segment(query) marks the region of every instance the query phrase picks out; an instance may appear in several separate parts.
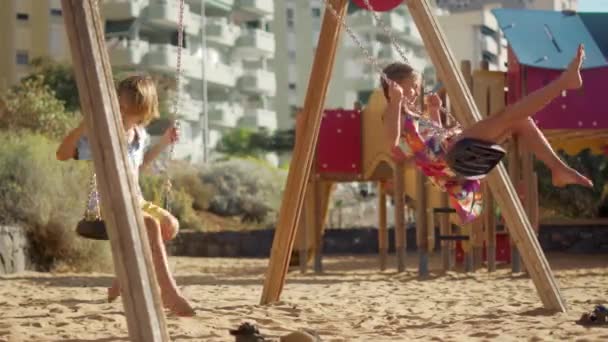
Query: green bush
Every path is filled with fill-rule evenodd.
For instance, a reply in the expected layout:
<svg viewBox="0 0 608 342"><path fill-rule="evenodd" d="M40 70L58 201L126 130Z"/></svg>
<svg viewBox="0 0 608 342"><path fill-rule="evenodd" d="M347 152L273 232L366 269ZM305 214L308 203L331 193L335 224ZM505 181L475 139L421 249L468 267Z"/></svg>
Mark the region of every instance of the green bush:
<svg viewBox="0 0 608 342"><path fill-rule="evenodd" d="M111 271L111 256L109 244L79 238L74 231L76 224L83 214L91 172L89 164L84 162L61 162L54 160L56 143L40 135L0 132L0 176L0 221L6 224L18 223L26 226L32 246L31 251L34 263L42 270L63 269L82 271Z"/></svg>
<svg viewBox="0 0 608 342"><path fill-rule="evenodd" d="M251 158L247 159L232 159L207 165L202 170L202 180L204 184L209 184L215 188L215 194L210 201L209 210L219 215L226 216L240 216L246 221L255 221L266 224L274 222L274 215L278 211L287 174L284 170L276 168L261 160Z"/></svg>
<svg viewBox="0 0 608 342"><path fill-rule="evenodd" d="M167 210L179 220L181 229L187 229L204 230L203 223L193 208L193 197L178 185L176 186L175 181L172 179L173 188L170 197ZM165 187L165 177L161 175L142 174L140 178L140 182L144 198L149 201L154 203L159 206L164 207L163 198Z"/></svg>
<svg viewBox="0 0 608 342"><path fill-rule="evenodd" d="M16 131L25 130L44 135L51 138L60 138L64 136L68 130L75 126L79 116L75 113L66 111L63 102L57 99L54 92L45 84L43 77L36 77L25 81L8 91L1 99L5 106L4 110L0 107L0 129L11 131Z"/></svg>
<svg viewBox="0 0 608 342"><path fill-rule="evenodd" d="M580 186L569 186L562 188L557 188L552 185L551 171L541 162L537 160L536 164L536 170L538 174L540 205L545 208L553 209L554 212L559 213L560 217L581 218L594 218L602 215L606 215L606 205L602 195L608 174L608 163L605 155L593 155L589 150L585 150L576 155L569 155L560 152L560 157L569 165L588 177L593 181L594 186L591 190Z"/></svg>

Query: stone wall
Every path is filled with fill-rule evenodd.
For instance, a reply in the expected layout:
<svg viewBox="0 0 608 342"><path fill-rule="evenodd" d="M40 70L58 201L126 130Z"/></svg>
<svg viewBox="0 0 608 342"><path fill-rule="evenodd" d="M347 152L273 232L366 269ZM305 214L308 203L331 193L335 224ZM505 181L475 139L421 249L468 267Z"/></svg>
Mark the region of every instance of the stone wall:
<svg viewBox="0 0 608 342"><path fill-rule="evenodd" d="M176 256L209 257L268 257L272 244L274 230L268 229L248 232L223 232L211 233L184 231L179 233L177 238L168 245L170 254ZM573 253L608 253L608 227L597 226L564 227L548 226L541 226L538 238L541 246L546 253L555 251ZM324 255L368 254L378 253L378 240L377 229L370 227L339 229L327 229L324 238ZM414 225L409 225L407 231L407 251L416 251L416 235ZM389 252L394 252L394 230L389 228ZM440 243L436 241L436 251Z"/></svg>
<svg viewBox="0 0 608 342"><path fill-rule="evenodd" d="M30 266L30 262L28 254L28 241L26 236L25 229L17 226L0 226L0 274L5 274L23 272Z"/></svg>

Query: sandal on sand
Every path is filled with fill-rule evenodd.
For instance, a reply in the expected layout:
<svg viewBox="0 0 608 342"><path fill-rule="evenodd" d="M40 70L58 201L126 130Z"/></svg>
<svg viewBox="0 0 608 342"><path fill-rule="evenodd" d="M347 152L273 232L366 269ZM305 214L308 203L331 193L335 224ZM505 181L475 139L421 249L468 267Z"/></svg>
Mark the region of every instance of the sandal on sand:
<svg viewBox="0 0 608 342"><path fill-rule="evenodd" d="M576 323L580 325L588 326L601 325L608 324L608 308L603 305L597 305L593 311L584 313L581 317Z"/></svg>
<svg viewBox="0 0 608 342"><path fill-rule="evenodd" d="M231 329L230 332L231 335L235 336L235 342L267 342L268 340L263 337L256 326L247 322L240 325L237 329Z"/></svg>

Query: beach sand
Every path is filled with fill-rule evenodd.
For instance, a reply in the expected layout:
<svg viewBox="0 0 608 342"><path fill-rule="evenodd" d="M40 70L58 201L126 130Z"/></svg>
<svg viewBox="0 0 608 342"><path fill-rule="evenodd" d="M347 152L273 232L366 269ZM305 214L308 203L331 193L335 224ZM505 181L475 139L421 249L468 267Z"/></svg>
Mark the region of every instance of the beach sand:
<svg viewBox="0 0 608 342"><path fill-rule="evenodd" d="M167 315L167 324L173 341L234 341L227 331L246 321L256 325L266 337L277 338L299 329L310 329L320 335L323 341L532 341L608 341L608 328L601 327L587 328L574 324L582 313L608 300L608 257L600 256L562 255L552 254L548 256L570 310L564 314L549 314L544 311L531 280L526 276L512 275L507 267L489 275L484 269L472 273L450 272L446 274L434 273L427 279L418 279L416 271L417 256L409 255L407 272L396 273L393 259L387 271L379 272L376 257L326 257L323 275L301 274L296 270L291 272L279 303L267 306L259 305L264 275L268 261L264 259L170 258L178 281L186 297L192 300L198 315L193 318L181 318ZM128 341L126 320L121 300L110 304L105 302L105 289L111 282L112 274L28 273L0 277L0 341ZM431 269L438 269L438 259L433 256Z"/></svg>

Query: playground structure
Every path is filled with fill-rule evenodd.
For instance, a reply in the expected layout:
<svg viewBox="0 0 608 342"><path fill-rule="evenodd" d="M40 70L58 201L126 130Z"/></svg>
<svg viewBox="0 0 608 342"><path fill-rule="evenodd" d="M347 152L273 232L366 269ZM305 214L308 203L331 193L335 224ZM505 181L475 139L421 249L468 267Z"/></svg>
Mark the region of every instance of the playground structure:
<svg viewBox="0 0 608 342"><path fill-rule="evenodd" d="M145 232L133 178L128 169L125 138L123 134L119 108L107 52L105 46L103 27L96 0L62 0L63 17L66 25L83 114L88 128L99 189L102 198L108 198L102 204L117 274L122 283L122 297L131 341L168 341L169 337L150 255L150 246L145 242ZM337 18L326 10L303 112L302 140L296 146L288 178L262 297L262 304L278 300L282 290L310 173L327 89L340 33L339 19L345 16L348 0L327 0L338 12ZM515 245L520 249L522 258L546 309L564 312L566 307L549 266L534 236L534 232L503 166L499 166L487 176L487 184L501 209ZM408 0L407 5L423 37L424 42L452 101L452 106L460 122L466 126L478 121L481 117L463 76L459 72L427 0ZM403 189L405 161L394 165L394 189ZM396 206L403 208L403 195L395 192ZM403 227L403 216L395 222L399 227ZM424 254L429 246L419 246ZM424 185L416 188L423 194ZM377 170L386 163L378 162ZM417 177L417 185L423 181Z"/></svg>
<svg viewBox="0 0 608 342"><path fill-rule="evenodd" d="M416 210L416 245L426 249L420 251L419 272L422 276L429 274L427 253L434 252L436 238L441 243L443 270L451 270L457 262L464 262L465 272L479 268L486 257L489 271L495 271L497 261L510 262L509 243L505 232L497 232L492 200L486 200L485 217L472 224L461 227L448 203L447 195L428 182L410 161L403 163L394 160L383 135L383 125L381 118L387 104L381 89L376 89L363 110L325 110L322 119L313 167L296 241L301 271L306 271L306 261L314 254L314 272L322 272L322 241L331 193L334 184L340 182L377 181L379 214L378 227L378 248L380 255L379 265L381 270L386 269L389 242L386 221L386 198L391 196L396 204L398 198L406 196L414 200L408 205ZM465 78L470 86L477 104L484 115L498 111L505 106L505 73L479 70L470 75L470 63L465 61L462 67ZM398 271L403 271L405 263L406 231L405 222L399 219L404 216L404 206L395 205L395 222L404 226L395 226ZM402 187L388 187L396 176L393 172L398 168L403 169L400 183ZM492 195L486 188L484 197ZM302 121L297 119L297 125L302 126ZM453 228L458 228L458 233L454 235ZM439 235L434 233L438 225ZM302 131L298 126L296 132Z"/></svg>
<svg viewBox="0 0 608 342"><path fill-rule="evenodd" d="M348 0L329 0L325 3L335 11L325 11L323 22L302 113L303 117L302 134L295 146L275 234L261 300L263 304L279 300L284 284L300 218L313 163L315 147L317 143L327 88L335 57L337 43L340 37L341 25L347 11ZM485 179L496 201L500 207L514 243L521 252L522 259L536 287L541 300L547 309L565 312L566 307L546 259L535 237L535 233L519 200L503 165L499 164ZM481 119L481 115L476 106L464 79L456 64L430 6L427 0L408 0L406 2L410 13L421 34L423 41L452 102L451 106L459 121L465 127ZM398 260L404 255L402 236L399 232L403 226L403 216L397 215L395 224L396 228L396 240ZM402 190L404 162L395 164L394 185L396 192ZM403 194L395 193L395 208L403 208ZM419 245L420 253L427 253L429 245ZM321 201L314 201L316 207ZM422 238L422 243L429 240Z"/></svg>
<svg viewBox="0 0 608 342"><path fill-rule="evenodd" d="M607 76L608 66L602 51L608 51L608 43L597 48L593 35L602 31L589 29L589 25L596 25L605 14L591 14L591 24L585 25L575 20L572 13L545 11L498 9L493 12L505 29L510 46L508 69L506 73L488 70L484 62L477 71L471 72L470 62L463 61L461 70L482 115L489 115L502 109L506 103L512 103L556 77L568 62L567 56L560 55L553 45L575 47L579 41L591 47L590 57L583 68L582 75L588 90L565 94L536 115L534 119L556 149L562 149L571 155L587 148L596 153L604 153L608 133L602 105L589 106L601 98L600 79ZM371 97L364 111L325 110L321 123L313 170L304 208L304 217L297 235L298 255L303 257L311 253L315 254L314 272L321 272L322 240L330 190L334 182L378 181L379 197L379 209L378 234L381 271L386 268L387 249L385 184L390 181L397 166L382 140L380 117L386 104L379 88ZM411 164L406 163L403 176L405 189L397 189L395 193L405 194L415 200L417 216L417 240L432 251L436 237L440 240L444 270L452 269L455 255L457 261L465 261L465 271L479 268L483 260L487 260L489 272L495 270L497 261L512 262L512 272L521 272L521 265L518 251L509 241L506 231L497 232L495 210L491 192L484 187L485 206L483 219L461 229L464 233L454 236L450 234L449 215L453 210L446 205L445 195L433 187L419 182L420 177ZM537 176L534 171L532 155L514 139L510 142L509 173L514 183L518 185L520 199L537 234L540 225ZM542 25L550 29L556 25L566 28L570 35L550 42L544 35ZM398 270L402 271L402 238L405 228L396 226L398 259ZM422 276L428 272L427 258L421 252L419 271ZM563 224L587 224L590 220L566 220ZM299 258L302 272L307 268L302 260L311 259ZM433 234L437 224L440 230L438 235ZM561 220L551 220L552 224L559 224ZM578 115L563 116L571 111ZM348 120L338 120L345 116L351 116ZM541 36L531 40L533 34ZM592 220L593 224L605 220ZM588 14L580 14L584 19ZM459 241L455 247L454 240Z"/></svg>

